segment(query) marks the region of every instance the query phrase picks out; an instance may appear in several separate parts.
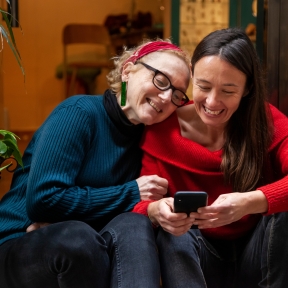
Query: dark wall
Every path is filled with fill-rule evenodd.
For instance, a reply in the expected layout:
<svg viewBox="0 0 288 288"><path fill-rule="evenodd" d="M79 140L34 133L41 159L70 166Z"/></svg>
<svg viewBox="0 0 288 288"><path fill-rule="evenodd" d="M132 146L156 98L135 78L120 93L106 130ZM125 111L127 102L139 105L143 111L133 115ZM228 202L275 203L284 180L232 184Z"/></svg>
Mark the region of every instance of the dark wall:
<svg viewBox="0 0 288 288"><path fill-rule="evenodd" d="M270 0L268 3L267 32L267 68L268 90L269 99L272 104L279 108L282 112L288 116L288 42L288 0Z"/></svg>

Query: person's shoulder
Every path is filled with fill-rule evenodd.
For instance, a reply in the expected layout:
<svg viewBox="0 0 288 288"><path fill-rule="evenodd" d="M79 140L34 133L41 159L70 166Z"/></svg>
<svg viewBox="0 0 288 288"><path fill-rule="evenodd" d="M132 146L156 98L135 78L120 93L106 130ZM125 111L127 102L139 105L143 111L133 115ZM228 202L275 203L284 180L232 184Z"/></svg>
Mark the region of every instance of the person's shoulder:
<svg viewBox="0 0 288 288"><path fill-rule="evenodd" d="M93 124L97 119L105 117L106 113L103 103L103 95L96 96L86 95L76 95L70 97L66 99L56 106L50 114L46 119L43 124L50 121L57 119L57 121L73 121L89 121Z"/></svg>
<svg viewBox="0 0 288 288"><path fill-rule="evenodd" d="M171 127L178 123L176 111L174 111L171 115L164 120L160 122L145 126L145 131L153 131L157 133L159 133L161 130L161 133L165 133L166 129L171 130Z"/></svg>
<svg viewBox="0 0 288 288"><path fill-rule="evenodd" d="M61 102L54 110L54 112L56 112L63 109L70 109L68 110L80 109L87 112L88 114L93 113L94 115L95 111L96 111L100 112L102 108L104 111L103 100L103 96L101 95L76 95L68 98Z"/></svg>
<svg viewBox="0 0 288 288"><path fill-rule="evenodd" d="M271 104L269 102L268 106L270 114L270 116L272 119L275 125L278 122L288 122L288 117L282 112L277 108Z"/></svg>
<svg viewBox="0 0 288 288"><path fill-rule="evenodd" d="M273 136L274 134L273 141L274 145L272 145L273 147L278 143L282 141L288 137L288 117L282 112L274 106L271 104L268 105L270 114L267 116L269 116L271 121L273 124Z"/></svg>
<svg viewBox="0 0 288 288"><path fill-rule="evenodd" d="M195 108L194 102L191 100L185 105L179 108L177 108L176 112L179 120L185 121L186 122L190 122L193 117L194 114L196 113Z"/></svg>
<svg viewBox="0 0 288 288"><path fill-rule="evenodd" d="M69 106L71 105L82 106L94 104L95 105L104 103L103 102L103 96L101 95L74 95L76 96L72 96L64 100L60 105L63 106Z"/></svg>

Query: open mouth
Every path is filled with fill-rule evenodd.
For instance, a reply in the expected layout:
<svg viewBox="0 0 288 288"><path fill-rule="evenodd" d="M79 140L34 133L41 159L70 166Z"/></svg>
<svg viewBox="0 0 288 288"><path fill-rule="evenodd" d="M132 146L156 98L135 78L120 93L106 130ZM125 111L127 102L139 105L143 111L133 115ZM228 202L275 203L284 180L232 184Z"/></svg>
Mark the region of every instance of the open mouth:
<svg viewBox="0 0 288 288"><path fill-rule="evenodd" d="M158 113L162 112L161 108L160 110L158 106L157 108L157 106L151 99L147 99L148 104L155 109Z"/></svg>
<svg viewBox="0 0 288 288"><path fill-rule="evenodd" d="M213 110L213 111L204 106L203 107L206 113L212 115L216 116L220 114L224 111L224 109L220 110Z"/></svg>

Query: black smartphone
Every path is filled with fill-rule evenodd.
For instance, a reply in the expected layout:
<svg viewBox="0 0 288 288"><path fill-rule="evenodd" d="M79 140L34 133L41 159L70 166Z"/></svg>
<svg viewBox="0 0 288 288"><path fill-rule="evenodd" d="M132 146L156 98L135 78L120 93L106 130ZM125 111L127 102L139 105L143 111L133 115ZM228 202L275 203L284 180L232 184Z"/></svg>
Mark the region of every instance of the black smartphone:
<svg viewBox="0 0 288 288"><path fill-rule="evenodd" d="M202 191L179 191L175 193L174 198L174 212L177 213L185 213L188 215L192 212L197 212L197 208L203 207L207 205L208 196L206 192Z"/></svg>
<svg viewBox="0 0 288 288"><path fill-rule="evenodd" d="M177 213L185 213L189 216L190 212L197 212L197 209L201 207L207 206L208 196L207 192L201 191L179 191L175 193L174 198L174 212ZM193 225L192 224L191 229L197 229L198 227L197 225Z"/></svg>

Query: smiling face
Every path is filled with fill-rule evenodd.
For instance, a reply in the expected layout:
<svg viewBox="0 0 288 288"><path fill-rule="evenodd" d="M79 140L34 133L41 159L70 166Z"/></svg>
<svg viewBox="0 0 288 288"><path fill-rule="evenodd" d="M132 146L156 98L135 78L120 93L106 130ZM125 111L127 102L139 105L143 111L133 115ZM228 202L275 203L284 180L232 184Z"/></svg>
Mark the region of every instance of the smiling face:
<svg viewBox="0 0 288 288"><path fill-rule="evenodd" d="M238 109L240 102L246 91L246 75L242 72L226 61L217 56L205 56L196 63L194 69L194 74L192 78L193 86L193 98L196 110L201 119L206 125L214 127L222 127L224 128L234 112Z"/></svg>
<svg viewBox="0 0 288 288"><path fill-rule="evenodd" d="M172 89L162 91L156 88L152 81L155 74L156 73L148 69L144 65L138 64L135 65L130 62L123 67L122 81L127 81L127 98L126 105L122 108L128 119L134 124L144 123L145 125L149 125L163 121L175 111L177 107L171 102ZM184 61L176 55L169 52L153 52L140 59L141 61L164 73L170 80L173 86L181 91L186 92L190 79L190 69Z"/></svg>

